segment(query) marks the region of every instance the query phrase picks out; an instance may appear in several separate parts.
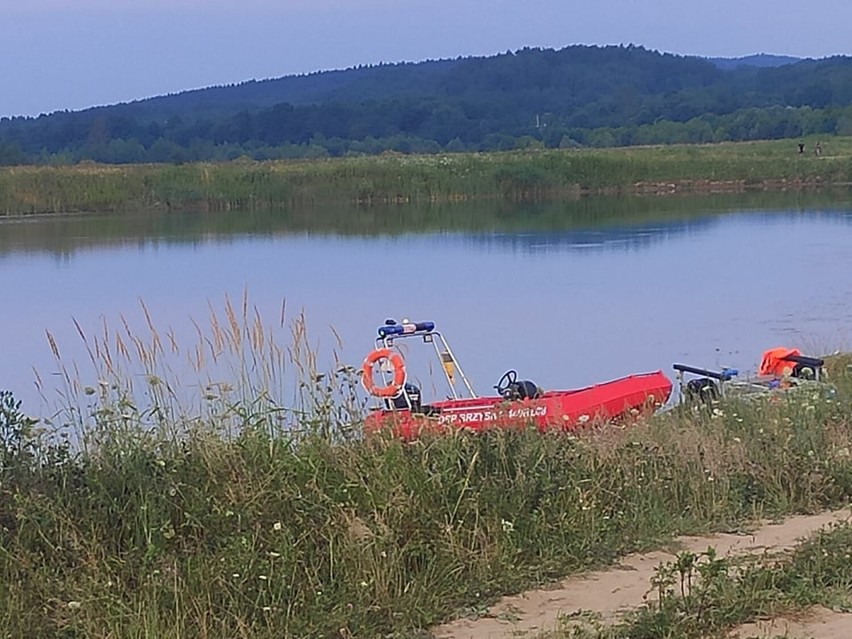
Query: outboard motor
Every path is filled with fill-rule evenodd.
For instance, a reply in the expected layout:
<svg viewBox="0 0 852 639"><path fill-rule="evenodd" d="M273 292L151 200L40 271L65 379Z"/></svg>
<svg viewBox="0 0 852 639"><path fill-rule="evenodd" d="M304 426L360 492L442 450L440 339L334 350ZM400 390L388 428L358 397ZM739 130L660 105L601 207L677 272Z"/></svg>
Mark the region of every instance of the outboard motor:
<svg viewBox="0 0 852 639"><path fill-rule="evenodd" d="M686 383L685 391L686 399L691 402L698 402L708 404L720 398L720 393L719 388L716 382L709 378L703 377L690 380Z"/></svg>
<svg viewBox="0 0 852 639"><path fill-rule="evenodd" d="M794 367L791 375L796 378L807 380L812 380L816 379L816 374L815 367L808 366L801 363L797 363Z"/></svg>
<svg viewBox="0 0 852 639"><path fill-rule="evenodd" d="M404 386L402 393L393 399L389 400L395 409L404 410L411 409L411 411L416 413L422 411L422 401L420 388L413 384L407 382Z"/></svg>

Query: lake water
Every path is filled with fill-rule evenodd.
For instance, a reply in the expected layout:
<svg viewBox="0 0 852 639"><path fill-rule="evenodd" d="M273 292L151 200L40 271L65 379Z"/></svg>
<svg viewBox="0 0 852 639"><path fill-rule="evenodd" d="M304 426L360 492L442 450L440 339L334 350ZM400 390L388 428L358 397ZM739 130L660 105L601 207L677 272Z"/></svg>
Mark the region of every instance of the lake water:
<svg viewBox="0 0 852 639"><path fill-rule="evenodd" d="M289 341L291 320L302 310L321 369L334 357L356 366L373 346L376 328L387 317L436 321L478 392L485 394L508 367L548 389L582 386L633 372L662 369L668 374L675 360L707 367L726 365L753 370L763 349L784 344L814 354L852 347L852 195L838 192L827 194L775 194L621 199L598 198L534 205L489 204L280 212L168 213L5 220L0 223L0 290L5 292L4 312L0 318L0 388L12 389L30 415L50 413L62 380L46 335L53 335L65 366L74 361L84 384L98 383L77 328L88 336L121 330L123 321L138 335L148 331L142 300L156 329L178 341L195 342L212 309L219 314L228 297L241 315L243 296L275 340ZM36 374L42 380L43 392L36 391Z"/></svg>

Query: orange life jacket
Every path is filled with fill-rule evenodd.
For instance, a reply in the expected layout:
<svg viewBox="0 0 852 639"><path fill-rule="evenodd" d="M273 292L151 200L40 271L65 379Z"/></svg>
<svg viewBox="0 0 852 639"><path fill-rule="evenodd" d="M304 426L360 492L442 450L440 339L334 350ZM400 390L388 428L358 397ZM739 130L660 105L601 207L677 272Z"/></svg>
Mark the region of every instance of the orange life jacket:
<svg viewBox="0 0 852 639"><path fill-rule="evenodd" d="M786 357L800 355L800 350L782 347L778 347L764 351L758 371L758 375L765 375L782 376L791 374L795 366L794 362L785 360Z"/></svg>

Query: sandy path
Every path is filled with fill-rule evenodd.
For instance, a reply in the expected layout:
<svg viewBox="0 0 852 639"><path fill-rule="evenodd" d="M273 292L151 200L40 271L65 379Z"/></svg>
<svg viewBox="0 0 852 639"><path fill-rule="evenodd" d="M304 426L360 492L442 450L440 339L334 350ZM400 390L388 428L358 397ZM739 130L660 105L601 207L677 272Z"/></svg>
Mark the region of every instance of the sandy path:
<svg viewBox="0 0 852 639"><path fill-rule="evenodd" d="M852 613L840 613L821 607L816 607L795 620L787 619L776 619L743 625L729 635L730 639L741 639L752 638L769 639L781 636L790 639L849 639L852 635Z"/></svg>
<svg viewBox="0 0 852 639"><path fill-rule="evenodd" d="M529 637L556 628L560 617L581 612L595 613L607 619L627 609L640 606L650 587L650 580L658 564L675 559L673 552L655 551L649 553L629 555L613 568L568 578L550 587L503 598L491 607L486 615L475 620L459 619L432 629L435 639L517 639L525 636ZM747 535L721 534L705 537L682 537L677 540L678 549L699 553L713 545L719 555L743 554L790 548L799 540L834 522L851 520L852 516L849 509L808 516L794 516L780 523L766 523ZM835 637L852 638L852 631L848 626L842 634L805 635L831 639Z"/></svg>

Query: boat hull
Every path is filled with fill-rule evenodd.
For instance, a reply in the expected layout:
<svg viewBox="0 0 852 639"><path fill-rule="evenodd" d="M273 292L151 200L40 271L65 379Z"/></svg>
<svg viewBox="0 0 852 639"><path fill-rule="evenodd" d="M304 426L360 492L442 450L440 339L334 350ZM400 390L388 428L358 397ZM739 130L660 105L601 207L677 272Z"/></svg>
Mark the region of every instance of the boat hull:
<svg viewBox="0 0 852 639"><path fill-rule="evenodd" d="M423 413L406 410L375 410L365 419L365 429L369 432L387 430L404 439L414 439L424 432L439 432L463 429L477 431L498 428L514 428L534 426L541 431L554 430L575 430L590 423L608 421L624 416L649 414L668 401L672 390L672 383L659 371L629 376L579 389L547 392L536 398L509 400L497 397L449 400L436 402L425 407Z"/></svg>

